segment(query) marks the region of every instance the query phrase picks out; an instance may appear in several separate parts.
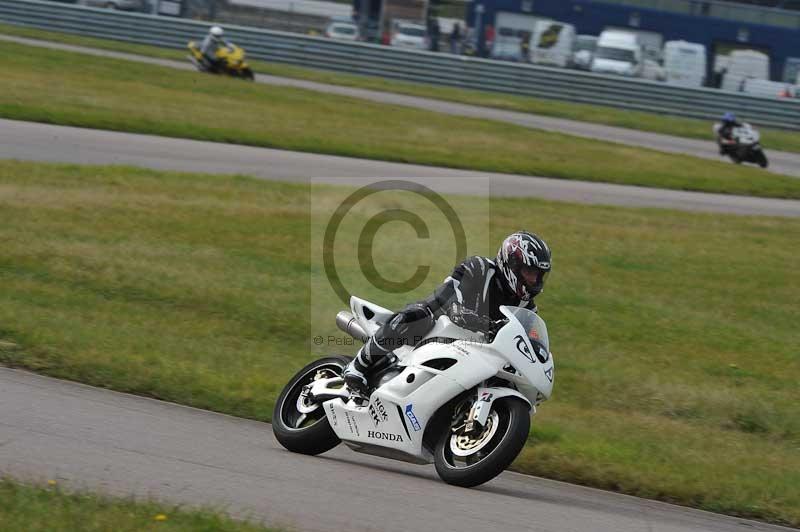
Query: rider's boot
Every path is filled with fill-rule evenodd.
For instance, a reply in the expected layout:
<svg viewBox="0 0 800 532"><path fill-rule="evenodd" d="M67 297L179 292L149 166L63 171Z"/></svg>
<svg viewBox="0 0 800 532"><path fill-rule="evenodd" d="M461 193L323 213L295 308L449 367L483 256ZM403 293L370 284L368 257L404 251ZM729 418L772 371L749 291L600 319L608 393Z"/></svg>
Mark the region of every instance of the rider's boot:
<svg viewBox="0 0 800 532"><path fill-rule="evenodd" d="M342 376L348 388L355 391L363 396L367 396L369 392L369 385L368 378L377 369L384 366L389 361L388 357L391 352L385 349L378 341L375 337L371 337L359 351L357 355L344 370Z"/></svg>
<svg viewBox="0 0 800 532"><path fill-rule="evenodd" d="M366 395L369 389L367 378L369 367L362 362L362 353L364 348L362 348L357 355L345 368L342 375L347 388L361 395Z"/></svg>

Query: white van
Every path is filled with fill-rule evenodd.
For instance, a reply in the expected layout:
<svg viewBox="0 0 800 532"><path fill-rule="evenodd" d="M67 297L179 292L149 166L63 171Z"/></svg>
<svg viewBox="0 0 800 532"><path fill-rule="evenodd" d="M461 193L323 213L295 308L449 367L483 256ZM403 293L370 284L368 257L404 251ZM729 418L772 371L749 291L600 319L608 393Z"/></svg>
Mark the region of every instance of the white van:
<svg viewBox="0 0 800 532"><path fill-rule="evenodd" d="M638 43L642 48L643 60L648 59L659 64L662 60L663 46L664 40L662 34L657 32L621 27L609 26L603 29L607 31L617 31L636 35Z"/></svg>
<svg viewBox="0 0 800 532"><path fill-rule="evenodd" d="M681 40L666 42L664 46L663 61L667 83L689 87L700 87L705 84L707 65L706 47L702 44L689 42Z"/></svg>
<svg viewBox="0 0 800 532"><path fill-rule="evenodd" d="M616 30L605 30L600 34L590 70L597 73L614 74L633 77L639 77L642 71L643 55L642 49L635 34Z"/></svg>
<svg viewBox="0 0 800 532"><path fill-rule="evenodd" d="M536 23L530 38L529 47L530 60L532 63L566 67L572 58L573 46L575 39L575 26L555 21L542 20Z"/></svg>
<svg viewBox="0 0 800 532"><path fill-rule="evenodd" d="M752 50L735 50L730 53L726 71L722 83L722 89L725 90L738 92L742 90L746 79L756 79L769 80L769 56L763 53Z"/></svg>

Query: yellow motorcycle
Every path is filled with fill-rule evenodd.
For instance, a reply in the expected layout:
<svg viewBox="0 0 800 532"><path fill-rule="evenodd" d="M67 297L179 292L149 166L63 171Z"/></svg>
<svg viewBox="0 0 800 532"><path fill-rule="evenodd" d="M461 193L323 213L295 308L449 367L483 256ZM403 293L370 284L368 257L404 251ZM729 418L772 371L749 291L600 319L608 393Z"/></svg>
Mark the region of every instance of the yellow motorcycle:
<svg viewBox="0 0 800 532"><path fill-rule="evenodd" d="M254 80L254 73L245 61L245 52L242 48L230 43L217 49L216 54L217 61L213 63L208 60L194 41L188 42L188 48L190 52L189 59L197 68L200 72L207 72L215 74L225 74L235 77L250 80Z"/></svg>

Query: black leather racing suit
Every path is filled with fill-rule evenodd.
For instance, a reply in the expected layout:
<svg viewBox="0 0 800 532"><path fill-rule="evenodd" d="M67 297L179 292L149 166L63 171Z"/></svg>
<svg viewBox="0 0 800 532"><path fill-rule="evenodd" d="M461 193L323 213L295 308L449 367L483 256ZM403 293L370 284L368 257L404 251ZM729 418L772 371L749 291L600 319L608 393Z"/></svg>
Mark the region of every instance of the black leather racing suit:
<svg viewBox="0 0 800 532"><path fill-rule="evenodd" d="M366 343L355 360L355 368L366 375L373 366L395 349L403 345L416 345L433 327L437 318L445 313L457 325L472 331L487 331L493 321L504 318L498 308L503 305L523 307L536 311L533 301L522 301L507 287L505 279L492 260L474 255L457 265L451 275L425 300L411 304L392 316Z"/></svg>

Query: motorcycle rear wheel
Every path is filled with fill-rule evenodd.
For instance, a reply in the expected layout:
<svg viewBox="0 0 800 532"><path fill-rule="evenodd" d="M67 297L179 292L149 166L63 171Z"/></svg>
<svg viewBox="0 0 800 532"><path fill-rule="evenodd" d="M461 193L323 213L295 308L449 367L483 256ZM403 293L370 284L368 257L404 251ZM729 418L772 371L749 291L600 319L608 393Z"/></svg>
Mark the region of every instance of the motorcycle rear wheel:
<svg viewBox="0 0 800 532"><path fill-rule="evenodd" d="M340 442L329 423L322 404L310 402L303 394L303 387L312 383L318 378L326 378L340 376L343 370L350 361L349 357L334 355L311 362L297 373L284 388L277 400L272 421L273 433L280 444L288 450L297 453L311 455L321 454L337 446Z"/></svg>
<svg viewBox="0 0 800 532"><path fill-rule="evenodd" d="M503 398L494 402L486 425L479 434L470 436L463 433L454 432L450 427L462 423L468 411L456 407L449 426L443 433L437 443L434 456L435 467L441 479L449 484L464 487L473 487L489 481L504 471L518 455L526 443L530 429L530 413L529 406L518 398Z"/></svg>

